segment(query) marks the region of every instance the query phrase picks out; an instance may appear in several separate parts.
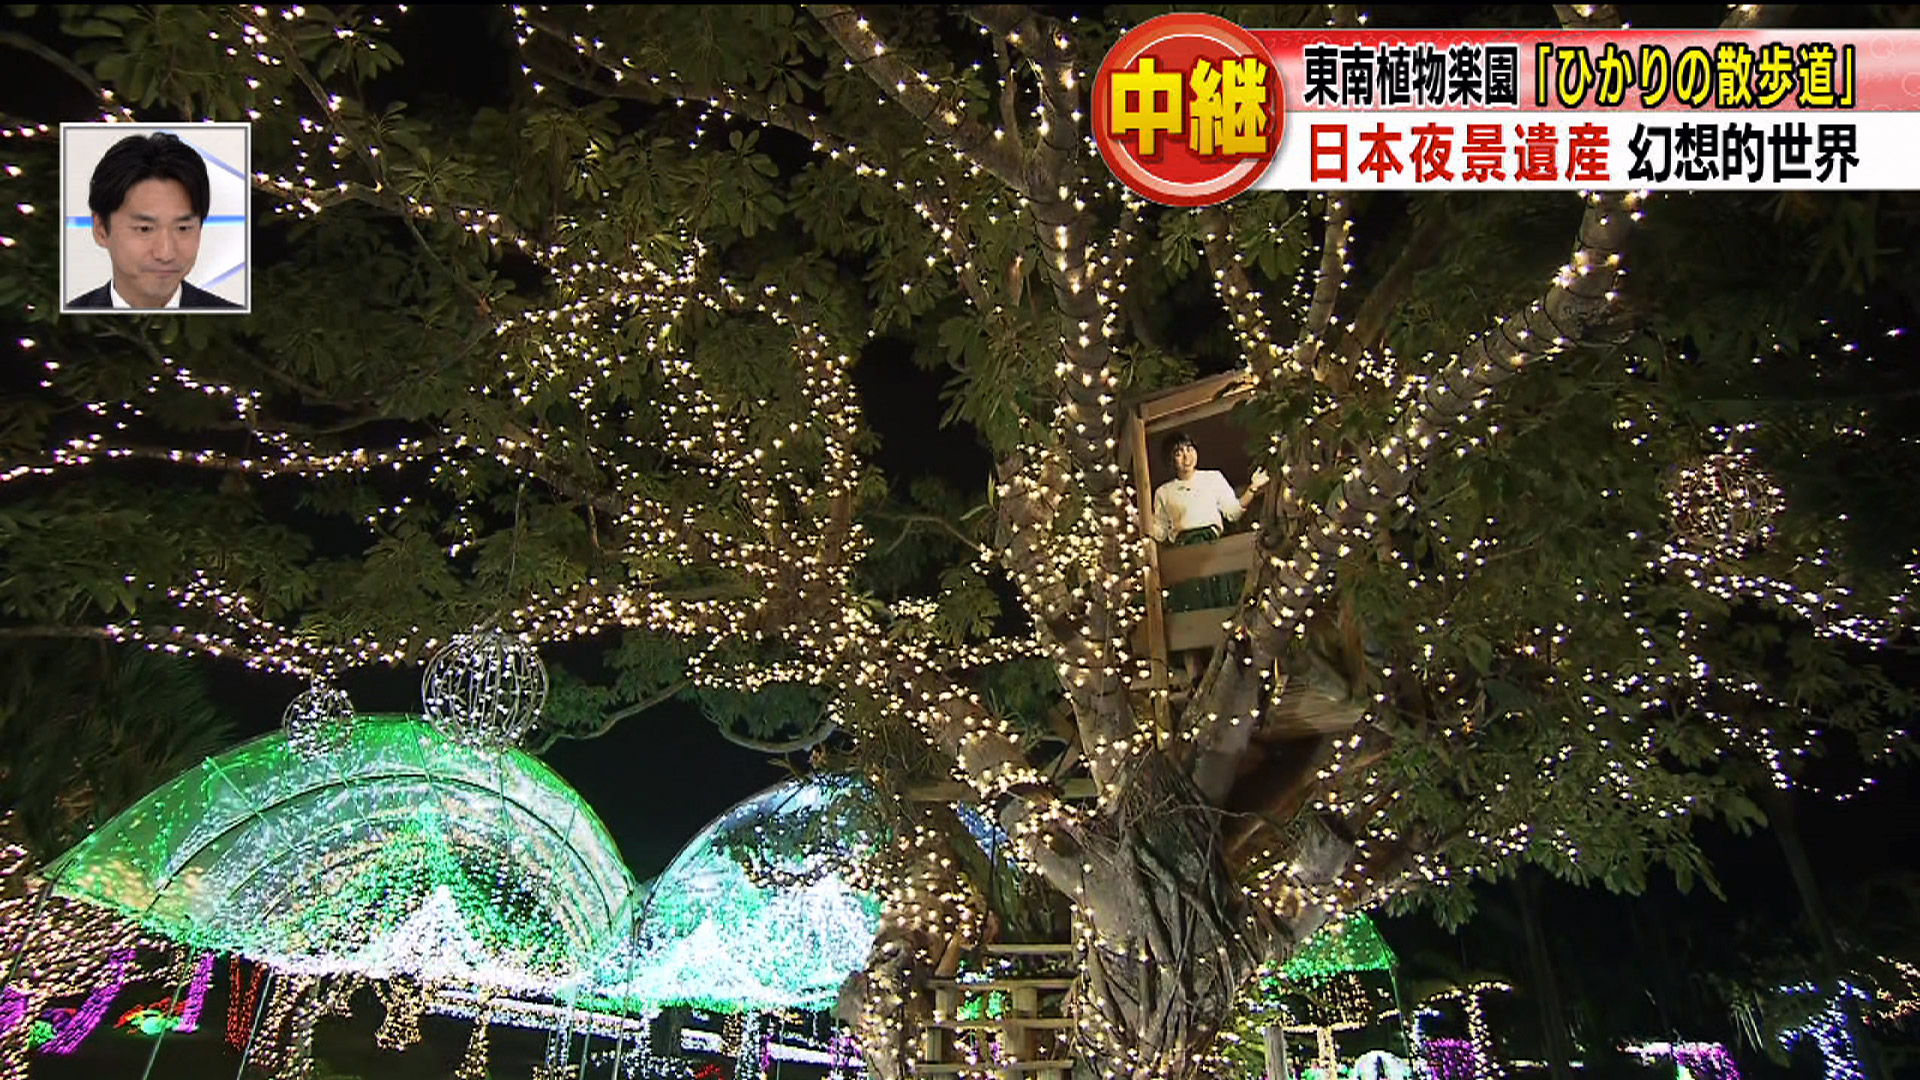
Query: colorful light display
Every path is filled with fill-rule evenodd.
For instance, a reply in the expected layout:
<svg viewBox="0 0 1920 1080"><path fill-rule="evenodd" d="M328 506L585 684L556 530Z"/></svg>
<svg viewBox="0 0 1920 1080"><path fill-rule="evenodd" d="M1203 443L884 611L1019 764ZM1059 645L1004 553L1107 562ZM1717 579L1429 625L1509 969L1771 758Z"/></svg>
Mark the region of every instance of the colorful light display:
<svg viewBox="0 0 1920 1080"><path fill-rule="evenodd" d="M1421 1052L1435 1080L1477 1080L1485 1075L1485 1061L1469 1040L1452 1038L1435 1038L1426 1040L1421 1045Z"/></svg>
<svg viewBox="0 0 1920 1080"><path fill-rule="evenodd" d="M91 992L72 1018L57 1028L54 1037L41 1047L41 1052L52 1054L70 1054L97 1027L133 971L136 950L128 947L116 951L109 961L109 972L106 982Z"/></svg>
<svg viewBox="0 0 1920 1080"><path fill-rule="evenodd" d="M1427 1038L1422 1031L1425 1018L1439 1014L1429 1007L1416 1010L1411 1029L1411 1038L1417 1058L1425 1059L1434 1075L1445 1080L1498 1080L1507 1074L1506 1067L1495 1054L1481 998L1487 992L1511 993L1513 986L1496 980L1484 980L1426 997L1425 1002L1459 1002L1466 1016L1467 1039Z"/></svg>
<svg viewBox="0 0 1920 1080"><path fill-rule="evenodd" d="M171 1031L190 1033L197 1030L198 1021L211 982L215 956L207 952L195 964L194 972L182 998L176 1003L168 996L137 1006L123 1014L116 1022L116 1027L133 1030L145 1035L154 1036Z"/></svg>
<svg viewBox="0 0 1920 1080"><path fill-rule="evenodd" d="M265 966L250 964L237 957L229 960L228 1010L225 1031L226 1042L237 1052L244 1051L255 1024L260 998L269 974Z"/></svg>
<svg viewBox="0 0 1920 1080"><path fill-rule="evenodd" d="M1781 1030L1777 1035L1782 1050L1790 1050L1803 1039L1811 1037L1817 1045L1823 1061L1825 1080L1867 1080L1846 1012L1845 999L1863 1002L1870 1000L1867 993L1851 983L1841 982L1837 993L1830 993L1812 983L1802 983L1780 988L1784 994L1824 995L1824 1005L1802 1024Z"/></svg>
<svg viewBox="0 0 1920 1080"><path fill-rule="evenodd" d="M1716 1042L1678 1042L1649 1041L1625 1046L1623 1051L1647 1063L1665 1058L1674 1063L1677 1080L1741 1080L1741 1075L1735 1062L1725 1046Z"/></svg>
<svg viewBox="0 0 1920 1080"><path fill-rule="evenodd" d="M1293 955L1277 974L1282 981L1296 983L1307 982L1346 972L1371 971L1392 971L1398 960L1371 920L1364 913L1356 913L1324 927Z"/></svg>
<svg viewBox="0 0 1920 1080"><path fill-rule="evenodd" d="M19 1080L27 1074L30 1053L37 1048L56 1053L71 1052L102 1020L122 984L133 975L134 951L147 943L132 925L113 914L54 895L46 880L47 870L35 871L28 849L15 838L16 820L9 814L0 814L0 909L0 964L7 980L0 996L0 1080ZM86 999L78 1009L48 1009L53 1000L85 994Z"/></svg>
<svg viewBox="0 0 1920 1080"><path fill-rule="evenodd" d="M809 815L833 815L842 800L862 797L848 786L819 782L787 782L757 795L719 817L690 842L654 883L634 948L604 965L600 995L633 1003L636 1008L687 1003L727 1012L830 1007L847 976L863 967L880 922L879 902L850 886L837 863L881 838L842 834L835 843L845 850L767 851L755 840Z"/></svg>
<svg viewBox="0 0 1920 1080"><path fill-rule="evenodd" d="M339 749L318 758L302 755L279 733L256 739L164 784L55 862L60 894L119 911L154 933L201 948L251 957L286 973L318 976L349 972L380 980L400 976L549 995L577 983L628 934L639 896L605 829L571 789L538 760L518 752L495 753L458 745L418 719L368 716L353 725Z"/></svg>

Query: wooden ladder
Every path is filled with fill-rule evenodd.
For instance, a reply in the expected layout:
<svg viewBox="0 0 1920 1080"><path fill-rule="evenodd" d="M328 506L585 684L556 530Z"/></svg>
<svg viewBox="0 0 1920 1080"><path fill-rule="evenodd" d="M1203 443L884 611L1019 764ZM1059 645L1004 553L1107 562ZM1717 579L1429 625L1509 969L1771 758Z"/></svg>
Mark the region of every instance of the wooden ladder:
<svg viewBox="0 0 1920 1080"><path fill-rule="evenodd" d="M924 1032L921 1059L913 1071L920 1076L986 1076L1043 1080L1068 1080L1074 1063L1069 1050L1076 1019L1062 1011L1075 978L1064 973L1030 976L965 979L949 977L932 979L935 1017ZM983 947L986 955L1056 961L1055 966L1072 967L1078 951L1072 943L1026 943L994 942ZM961 1020L958 1014L971 997L998 991L1007 994L1007 1008L1000 1017L988 1016L983 1001L979 1019ZM1002 1060L978 1060L984 1047L998 1042ZM971 1042L975 1060L960 1059Z"/></svg>

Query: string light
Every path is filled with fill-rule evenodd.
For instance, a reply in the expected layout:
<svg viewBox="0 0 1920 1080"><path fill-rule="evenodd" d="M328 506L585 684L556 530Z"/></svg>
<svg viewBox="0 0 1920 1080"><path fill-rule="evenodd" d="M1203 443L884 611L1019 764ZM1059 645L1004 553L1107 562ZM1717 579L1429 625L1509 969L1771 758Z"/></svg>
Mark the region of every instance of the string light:
<svg viewBox="0 0 1920 1080"><path fill-rule="evenodd" d="M396 182L375 124L316 78L299 48L302 8L238 10L209 33L243 83L249 112L300 115L283 166L253 179L295 221L366 203L477 250L524 254L553 284L544 299L484 317L473 398L509 418L492 436L447 432L349 445L301 434L272 415L273 394L157 356L147 383L111 401L55 356L42 361L43 386L72 398L95 427L0 475L18 484L138 460L264 480L405 474L422 493L367 512L369 529L421 528L450 561L485 553L477 492L523 476L606 527L608 572L528 587L501 619L501 632L524 649L632 627L694 643L686 667L694 687L749 692L788 682L831 690L830 715L868 747L901 723L984 804L1005 807L1011 856L1072 890L1062 850L1110 821L1141 767L1160 751L1203 756L1238 745L1295 680L1264 675L1377 555L1416 626L1382 654L1436 699L1432 754L1464 753L1507 717L1476 702L1488 664L1524 658L1549 667L1534 719L1567 736L1542 759L1489 767L1489 783L1464 797L1457 844L1398 869L1379 856L1426 826L1376 765L1396 716L1383 687L1317 773L1303 817L1327 816L1360 836L1339 871L1319 875L1292 837L1269 839L1239 871L1248 899L1286 917L1356 908L1398 888L1446 884L1530 854L1579 863L1580 826L1534 825L1541 801L1572 794L1648 823L1680 822L1699 812L1698 796L1661 771L1650 715L1673 706L1701 709L1716 685L1698 643L1713 628L1689 614L1671 637L1637 624L1630 640L1611 638L1602 622L1655 624L1635 585L1674 581L1715 599L1758 598L1847 641L1884 641L1904 625L1905 596L1878 612L1836 584L1825 554L1792 574L1763 574L1697 542L1709 533L1752 547L1773 532L1772 486L1720 477L1685 487L1673 544L1648 535L1644 579L1575 582L1563 619L1502 634L1467 656L1472 614L1449 607L1471 575L1515 552L1491 515L1456 513L1416 482L1442 462L1486 459L1505 436L1492 393L1515 375L1572 351L1586 327L1610 312L1625 281L1620 251L1646 197L1588 194L1571 258L1542 281L1544 299L1514 309L1456 353L1416 358L1348 343L1356 328L1338 302L1353 270L1351 206L1341 194L1316 200L1317 252L1277 304L1253 284L1229 215L1203 229L1209 270L1256 390L1277 396L1307 387L1306 420L1290 446L1275 444L1278 517L1299 530L1263 552L1254 598L1229 623L1225 661L1261 672L1248 699L1159 731L1133 692L1153 686L1146 659L1132 652L1148 552L1116 454L1123 386L1114 351L1136 249L1150 233L1142 207L1096 171L1077 96L1087 85L1069 24L988 13L983 38L1026 59L1030 88L1003 77L1001 115L988 123L969 104L978 68L935 75L856 13L828 12L822 26L847 54L826 92L891 103L925 127L924 154L871 151L807 108L706 87L609 44L595 13L514 6L512 24L529 86L671 101L694 122L693 147L742 120L787 129L925 233L886 304L912 319L940 274L995 332L1015 330L1029 273L1048 289L1049 393L1012 422L1018 451L993 486L1003 529L974 565L1009 579L1036 629L1011 640L951 644L916 633L940 598L877 615L859 601L854 572L873 545L855 510L873 479L856 451L866 441L849 376L855 352L808 318L800 296L714 278L708 252L689 235L635 241L583 162L579 197L547 230ZM302 624L313 612L276 610L267 582L198 569L125 576L135 613L100 627L107 639L226 657L311 679L368 663L413 664L439 652L452 626ZM904 825L869 873L892 963L926 963L926 949L980 938L986 903L948 858L954 838L932 813L899 812ZM1070 805L966 673L1016 657L1048 661L1081 722L1080 750L1098 793L1091 807ZM744 391L693 360L690 328L715 316L775 329L788 353L785 392ZM127 433L164 423L167 404L192 400L251 433L248 449L147 447ZM1375 445L1348 455L1331 433L1347 415L1314 386L1341 379L1391 405ZM464 900L450 885L406 934L467 952L488 944L449 913ZM1077 942L1091 956L1135 957L1143 948L1082 899ZM1109 1060L1155 1072L1129 1032L1087 1008L1080 1033ZM1740 731L1784 783L1811 734ZM1374 544L1389 519L1411 521L1439 570ZM670 583L694 567L740 585L737 594L678 596ZM379 49L379 16L332 30L349 56ZM667 499L640 460L670 460L697 497ZM707 494L732 491L755 526L716 523ZM374 966L425 976L407 958L411 945L390 941ZM1587 646L1629 659L1600 672L1570 658ZM790 654L774 664L740 659L777 636ZM887 1009L873 1005L863 1026L903 1037ZM660 412L636 433L625 421L643 396ZM526 727L515 719L483 741L512 744ZM1642 443L1651 420L1618 433L1624 447ZM1305 330L1288 346L1274 330L1289 320ZM133 118L105 91L103 117ZM1011 275L982 253L1014 252ZM877 978L878 1001L908 989ZM6 135L44 140L45 124Z"/></svg>
<svg viewBox="0 0 1920 1080"><path fill-rule="evenodd" d="M352 704L345 692L322 682L316 682L292 701L283 716L282 725L289 746L304 757L319 757L338 749L347 741L355 716Z"/></svg>
<svg viewBox="0 0 1920 1080"><path fill-rule="evenodd" d="M124 919L51 894L26 845L18 840L19 820L10 812L0 813L0 956L6 956L7 981L0 999L0 1024L0 1078L24 1080L37 1029L50 1001L76 994L86 995L81 1007L59 1025L46 1028L38 1043L44 1053L70 1054L105 1016L122 984L134 977L136 950L153 944Z"/></svg>
<svg viewBox="0 0 1920 1080"><path fill-rule="evenodd" d="M1724 1045L1712 1042L1687 1042L1673 1043L1657 1041L1626 1045L1622 1051L1636 1057L1644 1064L1664 1058L1674 1062L1677 1080L1741 1080L1741 1075L1735 1062Z"/></svg>
<svg viewBox="0 0 1920 1080"><path fill-rule="evenodd" d="M629 927L639 894L604 829L574 791L540 762L522 753L482 751L451 742L416 718L360 717L337 752L315 759L296 753L282 733L269 734L213 758L159 788L91 834L51 866L62 894L113 910L171 940L257 959L287 976L437 979L483 988L552 992L584 981ZM275 998L292 1009L290 993Z"/></svg>
<svg viewBox="0 0 1920 1080"><path fill-rule="evenodd" d="M1461 1004L1465 1015L1467 1031L1466 1040L1426 1038L1421 1034L1421 1024L1416 1022L1414 1029L1418 1054L1427 1059L1437 1075L1446 1075L1453 1080L1495 1080L1506 1075L1507 1070L1495 1053L1481 998L1486 993L1509 993L1513 989L1509 984L1492 980L1483 980L1464 987L1460 987L1429 996L1425 1003L1442 1002Z"/></svg>
<svg viewBox="0 0 1920 1080"><path fill-rule="evenodd" d="M1776 1035L1781 1050L1790 1050L1803 1039L1812 1038L1822 1057L1826 1080L1865 1080L1866 1072L1860 1060L1844 999L1866 1002L1869 998L1866 992L1848 982L1840 982L1836 991L1827 991L1811 983L1800 983L1780 988L1780 992L1789 995L1817 995L1821 1000L1819 1010L1802 1023L1781 1029Z"/></svg>
<svg viewBox="0 0 1920 1080"><path fill-rule="evenodd" d="M121 1016L115 1026L121 1028L133 1028L143 1034L153 1036L166 1032L191 1033L197 1029L199 1016L211 985L215 960L214 953L203 953L195 963L184 997L176 1005L166 997L134 1008Z"/></svg>

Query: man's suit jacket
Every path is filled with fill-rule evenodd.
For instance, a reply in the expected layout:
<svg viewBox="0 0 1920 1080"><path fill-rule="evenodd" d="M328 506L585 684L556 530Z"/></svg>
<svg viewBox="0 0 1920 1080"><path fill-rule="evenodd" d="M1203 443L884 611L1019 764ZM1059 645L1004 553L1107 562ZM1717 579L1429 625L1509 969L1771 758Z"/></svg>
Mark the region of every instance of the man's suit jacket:
<svg viewBox="0 0 1920 1080"><path fill-rule="evenodd" d="M216 309L235 310L240 309L240 305L183 281L181 286L182 292L179 310L199 310ZM114 309L109 290L109 285L104 284L69 301L67 307L82 309ZM165 311L174 309L124 309L122 310Z"/></svg>

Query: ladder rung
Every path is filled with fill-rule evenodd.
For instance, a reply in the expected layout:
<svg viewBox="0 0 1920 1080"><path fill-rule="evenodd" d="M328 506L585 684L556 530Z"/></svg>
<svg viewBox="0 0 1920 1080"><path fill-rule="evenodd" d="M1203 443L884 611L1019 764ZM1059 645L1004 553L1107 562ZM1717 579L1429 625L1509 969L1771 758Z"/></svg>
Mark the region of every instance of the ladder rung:
<svg viewBox="0 0 1920 1080"><path fill-rule="evenodd" d="M996 990L1030 989L1043 990L1066 990L1072 986L1074 979L1062 977L1047 978L1009 978L972 981L963 981L952 978L935 978L930 981L934 986L945 989L980 992Z"/></svg>
<svg viewBox="0 0 1920 1080"><path fill-rule="evenodd" d="M993 1030L1017 1028L1045 1028L1066 1029L1074 1027L1076 1021L1070 1017L1009 1017L984 1020L946 1020L933 1022L930 1026L946 1030Z"/></svg>

